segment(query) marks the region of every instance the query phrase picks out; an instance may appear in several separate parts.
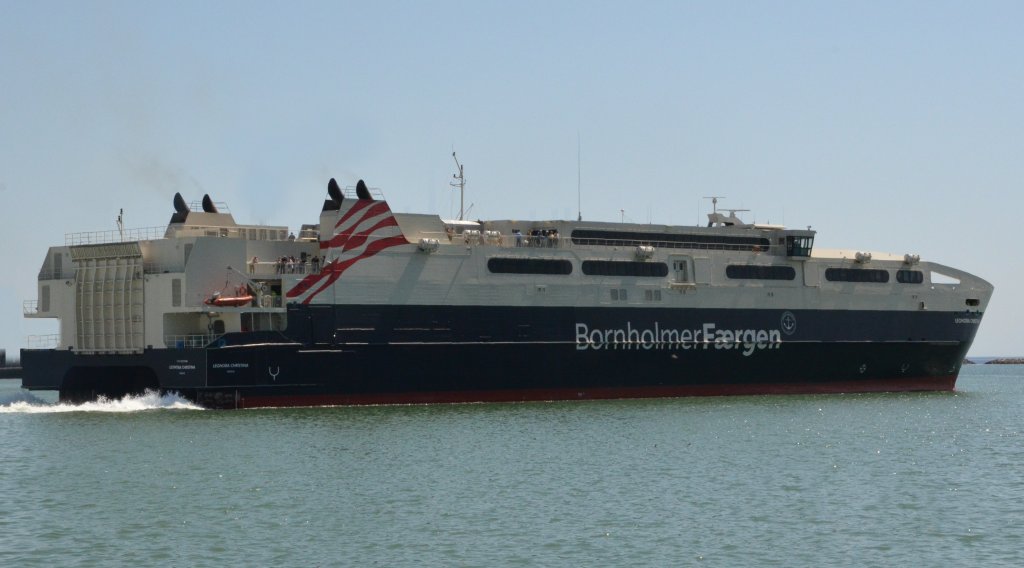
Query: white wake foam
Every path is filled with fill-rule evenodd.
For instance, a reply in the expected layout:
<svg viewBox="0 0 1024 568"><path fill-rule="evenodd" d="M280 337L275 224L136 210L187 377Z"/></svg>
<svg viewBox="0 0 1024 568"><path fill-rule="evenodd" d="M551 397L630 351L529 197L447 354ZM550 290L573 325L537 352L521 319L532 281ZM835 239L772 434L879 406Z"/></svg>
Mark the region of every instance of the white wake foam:
<svg viewBox="0 0 1024 568"><path fill-rule="evenodd" d="M28 393L22 393L12 396L0 398L0 413L15 413L36 414L47 413L92 412L123 413L162 409L183 410L202 410L203 408L175 393L160 395L157 391L147 390L143 395L129 395L119 399L108 399L102 396L96 401L79 404L70 404L64 403L50 404Z"/></svg>

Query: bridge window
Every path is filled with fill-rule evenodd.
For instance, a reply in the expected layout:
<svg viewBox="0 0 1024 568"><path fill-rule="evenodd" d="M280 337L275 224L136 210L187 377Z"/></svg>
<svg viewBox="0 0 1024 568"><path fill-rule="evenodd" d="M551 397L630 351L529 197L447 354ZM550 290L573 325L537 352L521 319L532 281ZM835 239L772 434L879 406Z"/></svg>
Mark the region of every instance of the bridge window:
<svg viewBox="0 0 1024 568"><path fill-rule="evenodd" d="M787 256L809 257L813 246L813 236L795 236L791 235L786 237Z"/></svg>

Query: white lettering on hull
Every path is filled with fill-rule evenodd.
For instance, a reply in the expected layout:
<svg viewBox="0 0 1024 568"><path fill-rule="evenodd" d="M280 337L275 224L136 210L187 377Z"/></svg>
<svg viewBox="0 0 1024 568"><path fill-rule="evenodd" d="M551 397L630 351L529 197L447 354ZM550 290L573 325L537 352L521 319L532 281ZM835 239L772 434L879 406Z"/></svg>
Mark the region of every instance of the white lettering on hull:
<svg viewBox="0 0 1024 568"><path fill-rule="evenodd" d="M227 369L246 368L250 367L248 363L214 363L211 368L214 369Z"/></svg>
<svg viewBox="0 0 1024 568"><path fill-rule="evenodd" d="M625 328L599 329L591 329L587 324L576 322L575 327L575 337L576 349L581 351L590 350L642 349L646 350L677 349L688 350L692 349L741 350L743 356L750 356L756 351L768 349L777 349L782 345L781 331L777 329L719 329L714 322L706 322L696 329L663 329L657 321L652 327L644 329L633 328L631 322L627 320Z"/></svg>

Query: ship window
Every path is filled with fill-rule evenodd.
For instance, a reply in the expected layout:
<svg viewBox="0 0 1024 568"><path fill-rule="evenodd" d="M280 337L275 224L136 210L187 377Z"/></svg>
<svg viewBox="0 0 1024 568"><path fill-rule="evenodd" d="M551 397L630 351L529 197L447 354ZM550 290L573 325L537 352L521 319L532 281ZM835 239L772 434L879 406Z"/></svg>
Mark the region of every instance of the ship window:
<svg viewBox="0 0 1024 568"><path fill-rule="evenodd" d="M663 277L668 274L668 264L653 262L588 260L582 262L582 270L585 275L618 276Z"/></svg>
<svg viewBox="0 0 1024 568"><path fill-rule="evenodd" d="M980 300L976 299L968 299L967 298L966 303L967 306L976 307L980 305Z"/></svg>
<svg viewBox="0 0 1024 568"><path fill-rule="evenodd" d="M689 282L688 260L673 260L673 269L675 276L675 282Z"/></svg>
<svg viewBox="0 0 1024 568"><path fill-rule="evenodd" d="M726 269L726 274L729 279L786 280L794 280L796 276L794 268L790 266L770 265L729 265Z"/></svg>
<svg viewBox="0 0 1024 568"><path fill-rule="evenodd" d="M618 289L612 289L611 288L610 293L611 300L616 301L618 301L619 297L618 296Z"/></svg>
<svg viewBox="0 0 1024 568"><path fill-rule="evenodd" d="M827 281L850 282L879 283L886 283L890 280L888 271L879 269L864 269L842 268L827 268L825 274Z"/></svg>
<svg viewBox="0 0 1024 568"><path fill-rule="evenodd" d="M184 264L187 265L190 256L193 249L193 244L189 243L191 244L188 244L184 245Z"/></svg>
<svg viewBox="0 0 1024 568"><path fill-rule="evenodd" d="M44 312L50 312L50 286L48 285L41 286L39 306L39 311Z"/></svg>
<svg viewBox="0 0 1024 568"><path fill-rule="evenodd" d="M659 248L732 250L754 250L756 246L766 250L770 244L769 238L757 237L731 236L715 234L686 234L603 230L591 229L576 229L570 234L574 245L621 246L655 246Z"/></svg>
<svg viewBox="0 0 1024 568"><path fill-rule="evenodd" d="M181 279L172 279L172 307L181 307Z"/></svg>
<svg viewBox="0 0 1024 568"><path fill-rule="evenodd" d="M924 282L923 272L915 270L897 270L897 280L899 283L912 284L920 284Z"/></svg>
<svg viewBox="0 0 1024 568"><path fill-rule="evenodd" d="M661 301L662 297L661 296L661 289L650 290L652 289L648 289L644 291L645 301Z"/></svg>
<svg viewBox="0 0 1024 568"><path fill-rule="evenodd" d="M53 278L61 278L63 273L62 268L62 264L63 254L59 253L54 253L53 262Z"/></svg>
<svg viewBox="0 0 1024 568"><path fill-rule="evenodd" d="M492 273L515 274L537 274L568 275L572 273L572 264L569 260L561 259L519 258L509 258L496 257L488 259L488 270Z"/></svg>

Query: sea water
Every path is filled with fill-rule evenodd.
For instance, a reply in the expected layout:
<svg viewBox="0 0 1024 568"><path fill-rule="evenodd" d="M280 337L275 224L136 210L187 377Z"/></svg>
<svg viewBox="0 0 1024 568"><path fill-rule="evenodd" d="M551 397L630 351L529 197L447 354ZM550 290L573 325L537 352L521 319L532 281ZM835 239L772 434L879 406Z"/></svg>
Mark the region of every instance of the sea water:
<svg viewBox="0 0 1024 568"><path fill-rule="evenodd" d="M964 366L955 393L721 397L647 400L209 411L175 397L154 395L72 407L20 390L17 381L0 381L0 566L794 566L1024 566L1024 366Z"/></svg>

